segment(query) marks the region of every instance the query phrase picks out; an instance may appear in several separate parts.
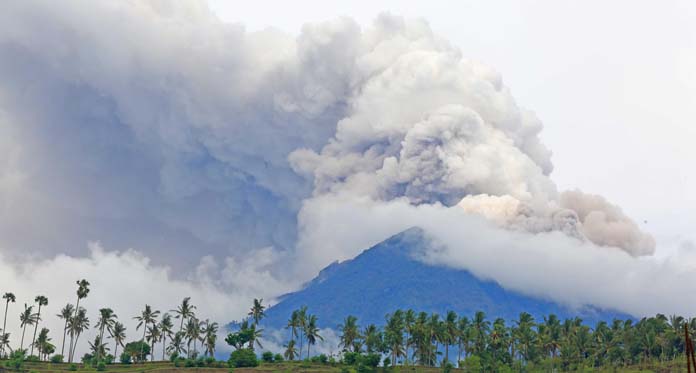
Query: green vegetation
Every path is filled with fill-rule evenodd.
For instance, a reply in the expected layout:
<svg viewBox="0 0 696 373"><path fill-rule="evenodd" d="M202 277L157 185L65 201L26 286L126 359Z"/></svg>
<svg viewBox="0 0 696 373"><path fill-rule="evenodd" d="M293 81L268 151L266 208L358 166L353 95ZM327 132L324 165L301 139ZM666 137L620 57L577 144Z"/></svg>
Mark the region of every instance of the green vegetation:
<svg viewBox="0 0 696 373"><path fill-rule="evenodd" d="M615 320L611 323L601 322L591 327L578 318L561 320L553 314L538 320L524 311L511 324L500 318L491 321L480 310L470 317L450 311L443 316L410 310L397 310L386 316L383 328L376 325L360 326L357 317L347 316L339 327L338 353L334 355L312 353L312 347L323 341L318 318L304 306L292 312L286 326L290 336L283 346L284 354L263 351L261 323L266 314L262 299L255 299L246 319L227 335L225 342L233 349L227 362L214 359L219 327L216 322L199 320L189 297L184 298L178 307L164 314L148 305L135 318L140 338L126 343L126 329L111 308L101 308L94 327L96 335L77 365L74 357L81 335L91 327L87 311L79 302L89 295L89 282L81 280L77 282L76 305L67 304L57 316L65 322L59 354L46 327L40 327L42 307L48 304L46 296L37 296L33 305L25 304L20 316L21 337L15 350L9 343L9 335L4 328L0 331L0 357L3 369L22 372L53 373L63 371L100 371L129 373L183 369L217 369L216 373L255 370L263 371L364 372L392 371L439 372L634 371L680 371L685 365L685 331L696 330L696 319L660 315L639 320ZM5 302L4 327L10 303L17 301L13 293L5 293L2 298ZM25 345L26 327L34 327L30 342Z"/></svg>

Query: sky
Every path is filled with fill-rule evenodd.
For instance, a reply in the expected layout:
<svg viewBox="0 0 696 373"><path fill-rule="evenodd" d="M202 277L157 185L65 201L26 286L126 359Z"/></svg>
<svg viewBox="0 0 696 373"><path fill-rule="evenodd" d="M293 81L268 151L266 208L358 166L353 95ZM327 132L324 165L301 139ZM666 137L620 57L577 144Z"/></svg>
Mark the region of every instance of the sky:
<svg viewBox="0 0 696 373"><path fill-rule="evenodd" d="M371 245L412 226L422 226L433 240L433 250L420 258L428 263L465 269L513 289L573 305L596 304L634 314L689 312L696 304L675 301L696 276L695 198L690 167L696 160L691 122L696 106L696 30L690 25L696 6L688 2L460 2L282 3L154 0L80 2L10 1L0 18L0 292L14 291L20 300L13 313L40 292L48 295L50 315L74 297L74 281L84 276L94 287L84 305L93 311L108 304L126 321L147 302L164 311L189 294L201 308L201 316L224 322L241 318L254 297L273 298L299 287L332 261L350 259ZM537 276L555 272L556 282ZM497 266L500 257L510 258L509 265ZM61 329L58 320L50 320L52 331Z"/></svg>

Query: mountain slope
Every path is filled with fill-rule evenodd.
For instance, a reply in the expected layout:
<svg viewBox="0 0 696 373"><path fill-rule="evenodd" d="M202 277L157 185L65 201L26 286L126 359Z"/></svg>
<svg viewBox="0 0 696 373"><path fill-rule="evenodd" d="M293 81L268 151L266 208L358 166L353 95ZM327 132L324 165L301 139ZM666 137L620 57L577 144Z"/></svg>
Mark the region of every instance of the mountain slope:
<svg viewBox="0 0 696 373"><path fill-rule="evenodd" d="M615 317L629 318L622 314L586 307L582 310L573 310L553 302L506 290L493 281L482 281L467 271L425 264L413 258L411 254L425 248L427 241L419 228L413 228L394 236L363 252L352 260L331 264L301 290L281 297L278 303L268 309L263 324L268 327L281 328L285 326L292 311L306 305L311 313L318 316L321 327L337 328L347 315L355 315L362 326L369 323L384 324L384 315L397 309L413 309L417 311L436 312L442 315L451 309L462 315L472 315L479 310L484 311L491 320L497 317L512 320L517 318L520 312L525 311L531 314L538 320L552 312L562 318L579 316L592 325L599 320L610 320Z"/></svg>

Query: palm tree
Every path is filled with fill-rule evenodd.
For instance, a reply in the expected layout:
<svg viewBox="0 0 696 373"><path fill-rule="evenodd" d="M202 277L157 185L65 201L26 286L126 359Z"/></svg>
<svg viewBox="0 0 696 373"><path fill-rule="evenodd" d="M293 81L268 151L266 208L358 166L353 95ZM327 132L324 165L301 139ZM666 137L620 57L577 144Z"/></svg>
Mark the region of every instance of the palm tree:
<svg viewBox="0 0 696 373"><path fill-rule="evenodd" d="M448 311L445 318L444 325L443 341L445 345L445 362L449 362L449 346L454 344L457 339L458 335L457 321L458 315L453 311Z"/></svg>
<svg viewBox="0 0 696 373"><path fill-rule="evenodd" d="M218 323L214 322L210 322L209 320L205 320L202 324L203 326L201 330L203 337L202 341L205 346L205 353L211 357L214 357L215 346L217 338L218 327Z"/></svg>
<svg viewBox="0 0 696 373"><path fill-rule="evenodd" d="M306 325L307 319L307 306L303 306L299 309L298 314L299 330L302 331ZM304 334L300 337L300 346L299 350L301 355L303 346Z"/></svg>
<svg viewBox="0 0 696 373"><path fill-rule="evenodd" d="M196 307L190 303L190 297L185 297L182 301L181 305L180 305L175 309L170 311L176 314L175 318L180 319L180 327L179 332L183 331L184 321L187 319L195 316L194 309L195 311Z"/></svg>
<svg viewBox="0 0 696 373"><path fill-rule="evenodd" d="M115 350L114 354L117 359L118 357L117 353L119 345L123 347L124 346L124 342L126 338L126 333L125 335L126 327L121 323L117 321L113 324L113 328L109 332L112 339L113 337L115 344Z"/></svg>
<svg viewBox="0 0 696 373"><path fill-rule="evenodd" d="M258 325L259 321L265 316L265 310L266 306L262 305L263 299L254 299L253 301L253 305L248 314L248 315L252 317L254 321L254 324Z"/></svg>
<svg viewBox="0 0 696 373"><path fill-rule="evenodd" d="M291 340L294 340L297 336L297 327L298 329L300 325L299 316L299 311L297 310L293 310L293 311L290 318L287 323L286 328L291 330Z"/></svg>
<svg viewBox="0 0 696 373"><path fill-rule="evenodd" d="M55 347L50 343L51 339L48 335L49 329L43 327L41 331L38 336L38 337L33 344L37 347L39 354L39 358L41 359L48 353L46 352Z"/></svg>
<svg viewBox="0 0 696 373"><path fill-rule="evenodd" d="M105 329L109 332L111 331L116 321L117 316L112 309L108 308L103 308L99 310L100 315L97 323L94 327L99 329L99 342L102 343ZM98 362L100 358L101 349L96 351L95 356Z"/></svg>
<svg viewBox="0 0 696 373"><path fill-rule="evenodd" d="M308 343L308 348L307 359L310 355L310 347L316 343L317 339L323 341L323 337L318 334L319 330L317 323L317 315L309 315L308 320L304 333L307 339Z"/></svg>
<svg viewBox="0 0 696 373"><path fill-rule="evenodd" d="M151 306L146 304L145 309L140 313L142 314L133 318L138 321L136 328L137 331L142 325L143 329L143 333L142 342L145 342L146 335L149 324L154 324L156 320L160 313L160 311L152 310ZM143 345L141 344L140 356L143 356Z"/></svg>
<svg viewBox="0 0 696 373"><path fill-rule="evenodd" d="M106 343L104 343L99 335L97 335L94 342L89 342L89 345L93 356L105 356L107 352L109 349Z"/></svg>
<svg viewBox="0 0 696 373"><path fill-rule="evenodd" d="M75 313L74 317L76 318L80 308L79 307L80 300L85 298L88 296L90 289L89 290L90 283L84 279L76 281L78 288L76 292L77 298L75 309ZM72 362L72 357L74 354L74 346L73 342L75 337L74 332L71 332L70 336L69 357L70 355L69 362Z"/></svg>
<svg viewBox="0 0 696 373"><path fill-rule="evenodd" d="M24 349L23 348L23 344L26 328L28 325L31 326L37 322L36 315L33 311L33 306L28 306L25 302L24 307L24 311L20 315L20 326L23 328L21 341L20 346L20 350Z"/></svg>
<svg viewBox="0 0 696 373"><path fill-rule="evenodd" d="M82 332L89 329L90 322L87 316L87 312L85 308L81 307L76 311L76 315L70 319L68 326L71 336L74 336L74 343L71 343L71 346L69 358L69 362L73 361L76 349L77 343Z"/></svg>
<svg viewBox="0 0 696 373"><path fill-rule="evenodd" d="M162 355L162 360L165 360L165 352L167 344L167 337L171 338L173 331L173 325L171 316L169 313L165 313L162 318L158 326L161 333L162 342L163 346Z"/></svg>
<svg viewBox="0 0 696 373"><path fill-rule="evenodd" d="M2 332L4 333L0 333L0 349L1 347L3 352L6 346L9 350L11 354L13 351L10 345L10 333L6 333Z"/></svg>
<svg viewBox="0 0 696 373"><path fill-rule="evenodd" d="M403 344L404 319L402 310L397 310L392 314L386 314L385 339L385 344L388 345L391 353L392 361L392 366L396 365L396 362L399 357L404 355L405 351L402 350L404 343Z"/></svg>
<svg viewBox="0 0 696 373"><path fill-rule="evenodd" d="M161 339L161 332L156 323L153 323L152 326L148 327L148 333L146 337L146 340L150 342L151 346L151 352L152 350L151 357L152 361L155 361L155 353L154 355L155 346L156 342Z"/></svg>
<svg viewBox="0 0 696 373"><path fill-rule="evenodd" d="M62 344L61 355L63 355L64 351L66 336L68 328L68 323L71 317L73 316L74 312L74 307L70 304L69 303L59 312L61 313L56 316L58 317L65 320L63 329L64 331Z"/></svg>
<svg viewBox="0 0 696 373"><path fill-rule="evenodd" d="M170 342L169 346L167 347L167 351L171 354L175 354L180 357L183 353L187 353L187 351L184 347L185 332L176 332Z"/></svg>
<svg viewBox="0 0 696 373"><path fill-rule="evenodd" d="M1 335L4 339L4 334L6 334L6 323L9 304L10 302L15 303L16 299L15 295L14 294L10 292L6 292L1 298L5 300L6 304L4 316L3 326L2 331L2 335ZM0 349L0 356L4 356L3 355L5 351L5 345L3 344ZM9 333L8 335L8 341L9 339Z"/></svg>
<svg viewBox="0 0 696 373"><path fill-rule="evenodd" d="M293 361L297 353L297 349L295 347L295 341L296 340L292 339L283 347L286 347L284 354L285 359L290 360L288 361Z"/></svg>
<svg viewBox="0 0 696 373"><path fill-rule="evenodd" d="M185 330L185 334L188 340L187 343L188 357L191 353L190 345L192 341L194 345L193 352L193 357L196 358L197 352L197 348L196 344L200 337L201 331L201 325L199 321L194 317L190 317L186 325Z"/></svg>
<svg viewBox="0 0 696 373"><path fill-rule="evenodd" d="M34 343L36 339L36 336L39 323L41 319L40 317L41 307L44 306L48 305L48 298L44 296L40 295L35 297L35 302L38 303L38 308L36 316L36 320L34 333L32 338L32 342L30 351L30 355L33 355Z"/></svg>
<svg viewBox="0 0 696 373"><path fill-rule="evenodd" d="M355 316L349 315L344 320L343 324L339 325L339 329L342 333L340 337L339 347L342 346L344 351L350 351L350 349L354 349L355 343L360 337L359 330L357 322L357 318ZM354 350L353 352L358 352Z"/></svg>

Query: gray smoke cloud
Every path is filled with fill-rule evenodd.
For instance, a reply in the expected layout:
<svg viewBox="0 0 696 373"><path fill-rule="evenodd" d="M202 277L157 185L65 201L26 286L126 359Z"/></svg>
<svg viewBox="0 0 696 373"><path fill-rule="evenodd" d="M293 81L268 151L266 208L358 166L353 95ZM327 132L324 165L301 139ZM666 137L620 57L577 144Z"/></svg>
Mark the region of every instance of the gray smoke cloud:
<svg viewBox="0 0 696 373"><path fill-rule="evenodd" d="M8 1L0 14L0 250L4 285L31 294L42 292L42 282L30 280L29 273L65 268L53 281L69 289L77 272L96 277L107 268L132 267L133 274L114 274L98 284L103 294L118 294L118 278L128 275L152 286L132 291L138 296L107 297L121 304L168 288L181 289L176 293L203 292L207 300L226 295L234 305L230 320L244 315L242 304L260 294L270 297L298 286L333 260L350 258L366 247L413 225L442 230L482 226L488 240L527 237L519 242L538 246L537 258L621 255L618 271L650 275L654 268L636 265L655 249L655 241L617 207L600 197L576 191L560 192L552 180L551 152L538 139L544 125L533 113L518 106L498 73L480 63L462 58L460 50L433 33L425 21L380 14L372 26L363 28L348 17L305 26L296 38L272 29L256 32L219 21L202 1L92 1L88 2ZM514 287L514 275L524 280L526 268L503 276L474 260L469 264L451 262ZM558 297L558 292L539 281L522 281L544 296ZM578 291L580 300L604 305L613 301ZM457 251L456 241L440 232L437 239ZM571 294L581 281L558 284ZM102 252L88 248L89 241L101 241ZM570 261L563 258L558 267L570 270ZM497 255L495 251L478 250L474 255ZM648 308L631 306L625 310L640 313ZM554 241L569 250L554 251ZM49 289L63 300L63 290ZM132 304L115 305L131 312ZM147 277L153 269L164 276ZM481 237L482 248L493 247ZM604 278L625 285L621 278ZM36 268L22 265L37 261ZM425 256L437 264L442 259Z"/></svg>

